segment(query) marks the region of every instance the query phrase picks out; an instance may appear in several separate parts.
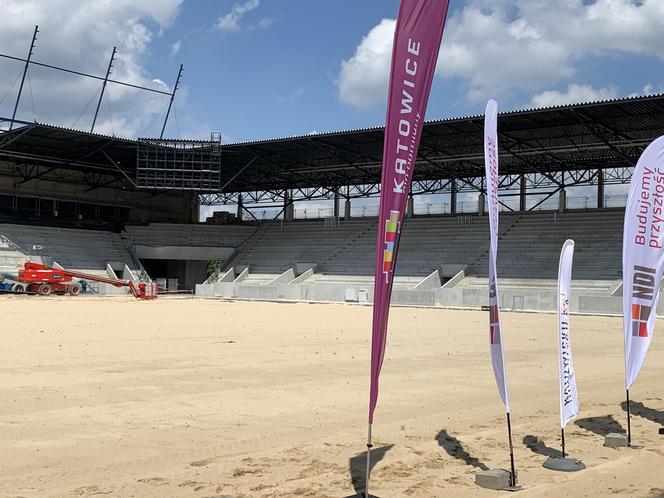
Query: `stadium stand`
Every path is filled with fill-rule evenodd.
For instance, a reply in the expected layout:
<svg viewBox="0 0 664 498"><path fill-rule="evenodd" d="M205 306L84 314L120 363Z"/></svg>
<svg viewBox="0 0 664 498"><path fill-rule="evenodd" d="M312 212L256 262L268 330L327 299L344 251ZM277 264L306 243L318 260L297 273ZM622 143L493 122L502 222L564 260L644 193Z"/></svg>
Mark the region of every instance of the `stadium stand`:
<svg viewBox="0 0 664 498"><path fill-rule="evenodd" d="M146 226L127 226L121 236L111 232L0 223L0 271L12 272L27 259L56 261L65 267L102 270L109 264L120 269L125 265L133 269L139 265L131 251L131 246L140 245L156 246L233 247L236 254L224 264L225 268L250 268L250 273L239 285L266 285L287 270L299 264L316 265L316 272L304 281L311 283L371 284L373 276L376 224L374 218L357 218L333 224L320 220L265 223L261 226L152 223ZM565 212L501 213L498 267L502 287L555 288L559 250L566 237L575 239L574 278L576 287L607 290L620 276L623 209L606 209ZM488 220L486 216L469 215L447 216L415 217L407 220L403 231L395 287L412 288L444 264L465 269L465 278L455 285L461 287L486 287L488 271Z"/></svg>
<svg viewBox="0 0 664 498"><path fill-rule="evenodd" d="M574 279L579 280L597 280L612 281L620 278L621 266L621 241L623 209L558 212L506 213L501 214L498 267L501 278L532 280L556 280L560 247L566 238L573 238L576 243ZM338 228L328 228L323 221L295 221L290 223L268 222L247 239L245 245L226 266L249 267L252 273L278 274L300 263L315 263L320 274L325 274L328 282L347 275L346 281L370 281L373 271L375 252L376 220L366 219L340 220ZM464 215L460 216L415 217L407 220L402 234L397 273L401 277L425 277L442 265L467 265L466 274L481 278L488 276L488 220L486 216ZM230 234L241 227L227 226L225 236L230 240L240 240L247 232ZM318 279L327 281L319 274Z"/></svg>
<svg viewBox="0 0 664 498"><path fill-rule="evenodd" d="M126 226L123 235L134 245L159 246L189 246L206 247L221 246L236 247L257 231L257 227L248 225L217 225L162 223L154 223L144 226Z"/></svg>
<svg viewBox="0 0 664 498"><path fill-rule="evenodd" d="M375 218L356 218L335 224L327 220L300 220L289 222L267 222L236 247L235 255L223 264L223 280L212 277L196 288L197 294L248 299L342 301L370 301L372 297L376 228ZM556 303L557 270L560 250L564 241L570 237L576 244L573 271L574 311L619 312L621 267L623 208L570 211L503 212L500 219L498 269L502 304L507 309L555 310ZM461 215L421 216L407 219L403 230L394 287L394 303L405 304L477 307L485 305L488 283L488 217L465 213ZM229 234L239 226L226 226L226 240L240 240L239 232L235 239Z"/></svg>
<svg viewBox="0 0 664 498"><path fill-rule="evenodd" d="M125 265L133 269L139 268L140 264L132 255L124 240L116 233L104 231L61 228L11 224L0 224L0 232L2 244L0 248L0 267L6 272L14 272L18 266L27 260L42 261L49 264L54 261L65 267L82 270L105 270L108 263L115 269L121 270Z"/></svg>
<svg viewBox="0 0 664 498"><path fill-rule="evenodd" d="M564 241L569 238L575 241L574 269L573 276L574 280L615 280L621 278L622 231L624 213L622 209L613 210L593 210L561 213L546 212L501 216L501 225L516 217L515 221L501 237L499 245L498 270L500 276L524 279L556 279L560 250ZM472 273L483 276L488 276L488 257L482 257L472 263Z"/></svg>

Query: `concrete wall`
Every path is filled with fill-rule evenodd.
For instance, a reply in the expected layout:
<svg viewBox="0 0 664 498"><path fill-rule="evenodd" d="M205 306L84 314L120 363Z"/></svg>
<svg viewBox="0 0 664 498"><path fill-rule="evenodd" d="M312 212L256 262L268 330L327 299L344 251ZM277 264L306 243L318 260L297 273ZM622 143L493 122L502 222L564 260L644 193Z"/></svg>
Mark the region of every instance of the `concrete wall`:
<svg viewBox="0 0 664 498"><path fill-rule="evenodd" d="M347 295L356 296L351 300L356 302L359 290L368 291L368 303L373 302L373 285L345 283L293 283L269 285L237 285L233 283L200 284L196 286L196 297L215 297L254 300L271 300L333 302L348 302ZM394 287L391 302L396 305L480 309L487 304L488 289L480 287L475 288L465 287L429 289L421 290ZM533 311L556 312L556 291L551 289L530 289L504 289L500 295L501 309L508 311ZM622 297L585 295L577 293L570 301L570 311L576 313L607 314L622 314ZM657 308L658 314L664 315L664 301Z"/></svg>
<svg viewBox="0 0 664 498"><path fill-rule="evenodd" d="M139 258L150 259L177 260L196 260L200 261L219 260L225 261L232 256L234 252L234 248L222 247L203 247L181 246L154 246L136 245L134 248L136 254Z"/></svg>

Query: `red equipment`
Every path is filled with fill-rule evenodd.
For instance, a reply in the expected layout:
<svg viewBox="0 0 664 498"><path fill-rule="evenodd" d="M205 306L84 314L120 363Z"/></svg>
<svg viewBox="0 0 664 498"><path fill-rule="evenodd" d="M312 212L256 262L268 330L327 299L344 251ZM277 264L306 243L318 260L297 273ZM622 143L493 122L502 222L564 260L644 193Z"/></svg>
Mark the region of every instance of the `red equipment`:
<svg viewBox="0 0 664 498"><path fill-rule="evenodd" d="M29 293L48 295L52 293L78 295L81 290L80 284L72 278L83 279L112 285L116 287L128 287L135 298L140 299L153 299L157 296L153 285L148 289L148 283L121 280L72 270L55 268L32 262L26 262L23 269L18 271L18 282L26 284L25 291Z"/></svg>

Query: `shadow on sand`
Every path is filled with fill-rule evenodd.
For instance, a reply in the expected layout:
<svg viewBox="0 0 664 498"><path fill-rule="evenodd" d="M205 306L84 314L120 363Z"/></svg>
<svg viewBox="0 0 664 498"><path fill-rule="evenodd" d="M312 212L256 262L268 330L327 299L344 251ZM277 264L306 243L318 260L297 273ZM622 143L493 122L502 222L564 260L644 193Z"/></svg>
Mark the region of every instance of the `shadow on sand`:
<svg viewBox="0 0 664 498"><path fill-rule="evenodd" d="M646 406L641 402L631 401L630 404L630 410L631 414L639 416L644 418L653 422L664 426L664 411L653 409ZM627 407L626 400L620 404L622 408L626 413Z"/></svg>
<svg viewBox="0 0 664 498"><path fill-rule="evenodd" d="M573 423L577 426L583 429L598 435L604 437L610 433L626 434L626 430L622 427L620 423L613 418L613 415L605 415L607 416L590 417L578 419Z"/></svg>
<svg viewBox="0 0 664 498"><path fill-rule="evenodd" d="M367 454L366 451L349 458L349 465L351 477L351 482L358 497L364 496L366 473L366 462ZM370 464L370 471L374 468L377 463L383 459L385 454L395 445L391 444L380 447L375 447L371 449Z"/></svg>
<svg viewBox="0 0 664 498"><path fill-rule="evenodd" d="M552 458L562 458L562 451L546 446L543 442L539 440L537 436L531 435L526 435L523 439L523 444L529 449L535 453L544 456Z"/></svg>
<svg viewBox="0 0 664 498"><path fill-rule="evenodd" d="M436 436L435 438L439 445L452 457L463 461L467 464L478 468L482 470L487 470L490 469L476 458L471 456L463 447L460 441L455 437L448 434L446 430L441 430Z"/></svg>

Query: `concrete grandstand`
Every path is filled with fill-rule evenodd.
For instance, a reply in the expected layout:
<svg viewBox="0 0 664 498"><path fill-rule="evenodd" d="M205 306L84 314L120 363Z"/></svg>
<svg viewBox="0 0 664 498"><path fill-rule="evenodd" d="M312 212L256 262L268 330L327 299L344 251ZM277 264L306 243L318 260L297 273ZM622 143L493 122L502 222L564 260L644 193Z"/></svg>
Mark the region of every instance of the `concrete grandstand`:
<svg viewBox="0 0 664 498"><path fill-rule="evenodd" d="M376 227L375 219L340 220L339 226L330 226L323 221L296 221L289 223L265 223L241 244L223 271L196 288L199 294L227 297L335 301L358 301L363 293L369 301L372 296L373 267ZM505 308L550 310L554 308L559 249L568 237L576 241L573 284L578 298L586 299L612 296L620 282L623 209L596 210L559 212L502 213L498 269ZM406 304L479 307L484 304L488 282L488 221L486 216L419 216L408 219L403 230L395 287L395 303ZM231 234L236 227L227 226L229 238L239 239ZM588 307L576 303L579 311Z"/></svg>
<svg viewBox="0 0 664 498"><path fill-rule="evenodd" d="M162 288L194 291L201 297L371 302L376 229L375 216L352 217L351 204L356 198L377 196L380 176L382 127L221 146L220 141L131 140L13 120L13 129L0 131L0 269L9 273L28 258L84 270L143 272L163 282ZM504 113L499 118L502 211L498 267L504 309L553 310L559 248L566 237L576 240L573 311L620 312L622 209L605 207L605 186L627 184L639 153L655 137L664 133L664 95ZM426 122L411 196L439 193L448 197L447 215L415 215L412 201L402 237L393 302L413 305L479 307L486 303L488 223L485 211L481 132L482 116ZM294 215L295 203L321 199L334 206L324 219L298 220ZM214 224L198 223L200 206L233 204L237 214L209 220ZM593 201L586 209L569 209L566 193L577 186L592 190ZM474 207L460 209L458 196L474 193ZM279 208L271 220L258 219L257 209ZM556 206L532 200L534 196L555 201ZM200 164L186 163L187 154L195 154ZM165 167L169 178L158 176Z"/></svg>

